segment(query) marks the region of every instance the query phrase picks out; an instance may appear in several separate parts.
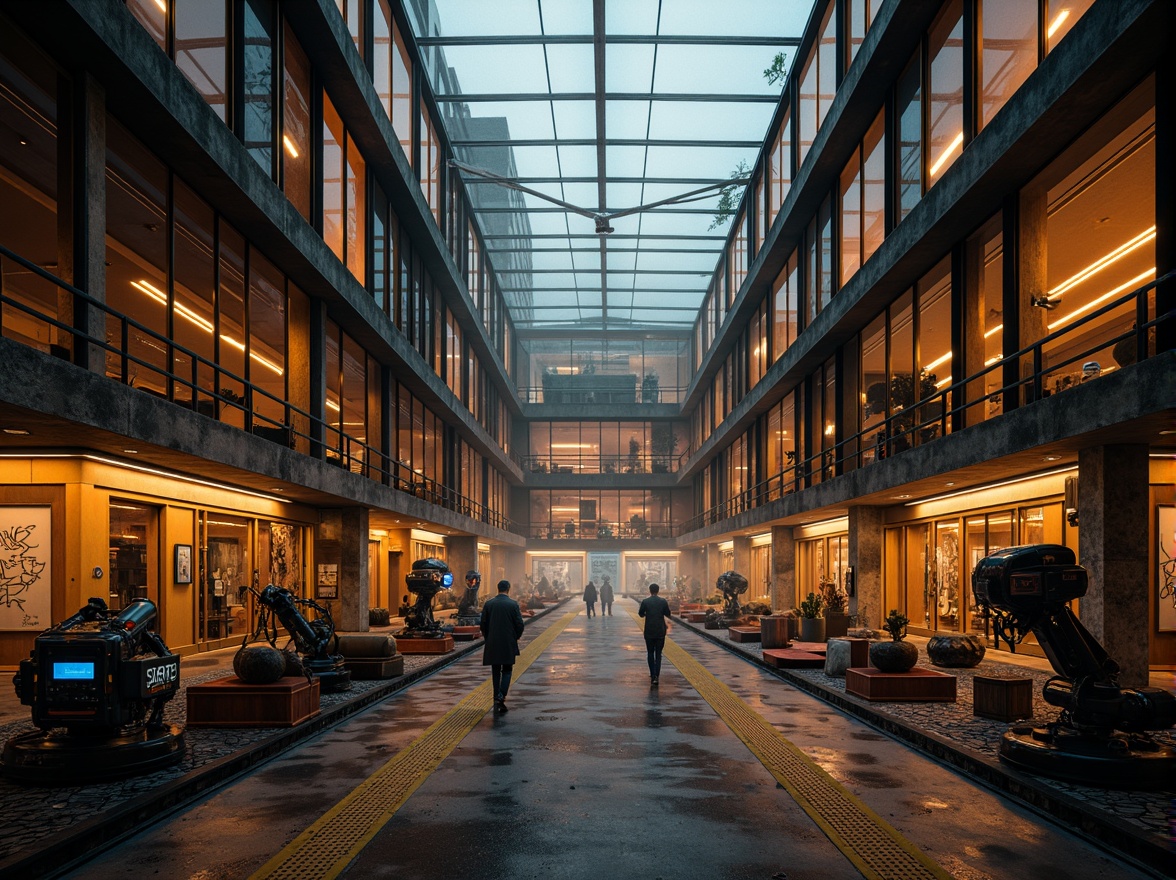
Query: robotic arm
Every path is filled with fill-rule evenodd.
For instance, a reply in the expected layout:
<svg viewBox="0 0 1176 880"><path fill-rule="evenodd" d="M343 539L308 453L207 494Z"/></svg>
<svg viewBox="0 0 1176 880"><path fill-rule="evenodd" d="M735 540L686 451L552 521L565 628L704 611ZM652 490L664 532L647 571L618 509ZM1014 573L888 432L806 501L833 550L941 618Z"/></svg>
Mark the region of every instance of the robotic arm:
<svg viewBox="0 0 1176 880"><path fill-rule="evenodd" d="M289 634L303 662L307 674L318 678L322 694L347 690L350 685L350 671L345 669L342 655L331 654L329 649L335 639L335 629L329 608L311 600L301 599L286 589L270 584L259 592L252 590L262 609L254 637L265 631L271 644L276 640L276 626L266 619L276 617ZM316 618L310 621L300 612L299 607L314 609Z"/></svg>
<svg viewBox="0 0 1176 880"><path fill-rule="evenodd" d="M1043 699L1062 710L1058 721L1046 727L1013 727L1005 736L1000 753L1008 762L1047 774L1086 782L1125 783L1137 777L1140 785L1176 772L1176 753L1145 735L1144 731L1166 730L1176 724L1176 696L1157 687L1121 688L1118 683L1119 666L1074 614L1066 603L1087 594L1087 570L1076 564L1073 551L1062 545L1034 545L1004 549L981 560L973 571L972 587L978 605L992 612L999 636L1012 647L1032 631L1057 674L1043 686Z"/></svg>

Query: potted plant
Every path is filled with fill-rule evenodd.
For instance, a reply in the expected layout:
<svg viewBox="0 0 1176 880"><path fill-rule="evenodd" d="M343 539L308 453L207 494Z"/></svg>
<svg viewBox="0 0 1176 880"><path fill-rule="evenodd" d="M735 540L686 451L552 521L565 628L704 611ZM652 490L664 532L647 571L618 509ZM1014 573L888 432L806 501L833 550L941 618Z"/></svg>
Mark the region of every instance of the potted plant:
<svg viewBox="0 0 1176 880"><path fill-rule="evenodd" d="M869 650L869 658L872 665L883 672L897 673L909 671L917 662L919 654L917 647L904 641L909 618L896 609L890 611L884 623L885 629L890 633L891 641L878 641L871 644Z"/></svg>
<svg viewBox="0 0 1176 880"><path fill-rule="evenodd" d="M820 580L820 593L825 605L824 615L826 623L826 638L844 637L848 634L849 622L849 616L847 612L847 595L837 584L833 578L825 577Z"/></svg>
<svg viewBox="0 0 1176 880"><path fill-rule="evenodd" d="M669 425L655 424L652 431L651 442L652 473L666 473L670 472L674 456L679 440Z"/></svg>
<svg viewBox="0 0 1176 880"><path fill-rule="evenodd" d="M644 375L641 391L643 403L657 403L659 400L659 375L655 372L651 372Z"/></svg>
<svg viewBox="0 0 1176 880"><path fill-rule="evenodd" d="M800 640L806 642L825 642L825 620L822 614L824 602L821 596L811 591L799 606L800 616Z"/></svg>

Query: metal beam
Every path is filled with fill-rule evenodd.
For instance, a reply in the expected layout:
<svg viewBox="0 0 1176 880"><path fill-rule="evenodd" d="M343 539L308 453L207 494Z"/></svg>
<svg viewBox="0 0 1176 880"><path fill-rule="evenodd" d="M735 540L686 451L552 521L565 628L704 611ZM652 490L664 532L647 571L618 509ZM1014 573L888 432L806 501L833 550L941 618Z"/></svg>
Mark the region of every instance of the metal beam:
<svg viewBox="0 0 1176 880"><path fill-rule="evenodd" d="M758 150L763 144L763 140L726 140L629 138L631 139L607 139L603 142L608 146L662 147L709 147L754 148ZM490 140L456 140L451 142L452 146L465 148L492 147L598 146L600 140L591 138L557 138L509 139Z"/></svg>
<svg viewBox="0 0 1176 880"><path fill-rule="evenodd" d="M797 37L764 36L636 34L613 34L605 36L605 43L613 45L673 45L797 47L801 39ZM418 37L415 42L421 46L499 46L552 44L557 45L587 45L595 42L595 34L550 35L546 34L510 34L502 35L447 36Z"/></svg>
<svg viewBox="0 0 1176 880"><path fill-rule="evenodd" d="M715 103L764 103L779 104L780 94L718 93L659 93L605 93L605 101L649 101ZM468 93L449 95L436 95L435 100L437 104L456 103L482 103L489 102L504 103L524 101L535 102L564 101L596 101L596 92L518 92L514 93Z"/></svg>

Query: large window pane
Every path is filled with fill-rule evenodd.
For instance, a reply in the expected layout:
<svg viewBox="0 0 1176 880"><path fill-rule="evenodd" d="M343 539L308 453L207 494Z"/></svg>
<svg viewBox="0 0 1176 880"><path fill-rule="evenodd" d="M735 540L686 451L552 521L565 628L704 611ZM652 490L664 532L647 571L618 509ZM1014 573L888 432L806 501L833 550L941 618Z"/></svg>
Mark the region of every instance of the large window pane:
<svg viewBox="0 0 1176 880"><path fill-rule="evenodd" d="M268 174L273 174L274 110L275 88L273 67L274 57L273 6L268 0L246 0L244 12L243 80L242 84L244 124L243 138L248 151Z"/></svg>
<svg viewBox="0 0 1176 880"><path fill-rule="evenodd" d="M902 75L896 86L896 101L898 116L898 143L896 153L899 221L918 204L922 194L922 106L919 57L917 53Z"/></svg>
<svg viewBox="0 0 1176 880"><path fill-rule="evenodd" d="M929 34L930 82L928 132L928 185L933 184L961 153L964 143L963 118L963 82L964 68L962 0L953 0L944 9Z"/></svg>
<svg viewBox="0 0 1176 880"><path fill-rule="evenodd" d="M222 121L226 121L227 103L226 84L227 52L226 4L217 0L178 0L175 4L175 62L180 71L189 79Z"/></svg>
<svg viewBox="0 0 1176 880"><path fill-rule="evenodd" d="M1038 48L1038 12L1036 4L1025 3L1020 0L981 0L981 64L980 125L985 126L1036 67Z"/></svg>
<svg viewBox="0 0 1176 880"><path fill-rule="evenodd" d="M282 181L285 195L307 220L311 220L311 124L309 104L310 100L310 67L308 59L287 24L285 31L284 56L284 105L282 147L283 172Z"/></svg>

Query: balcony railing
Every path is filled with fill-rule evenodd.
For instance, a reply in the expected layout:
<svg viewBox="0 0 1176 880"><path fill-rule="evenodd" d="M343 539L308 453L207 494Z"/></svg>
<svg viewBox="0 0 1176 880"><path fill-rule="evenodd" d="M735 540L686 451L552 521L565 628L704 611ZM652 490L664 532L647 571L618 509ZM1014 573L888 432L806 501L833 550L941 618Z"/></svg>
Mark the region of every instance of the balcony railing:
<svg viewBox="0 0 1176 880"><path fill-rule="evenodd" d="M606 455L594 454L572 455L534 455L521 457L521 465L525 473L541 474L545 473L573 475L656 474L677 473L685 454L652 454L634 453L625 455Z"/></svg>
<svg viewBox="0 0 1176 880"><path fill-rule="evenodd" d="M1057 394L1102 376L1106 357L1120 346L1127 346L1131 359L1140 361L1153 355L1157 327L1176 320L1176 312L1149 315L1149 293L1159 285L1176 280L1175 271L1111 301L1015 353L1001 359L870 426L799 461L790 461L782 471L687 520L680 529L683 534L711 525L832 478L950 434L954 422L967 425L970 416L979 424L978 414L987 415ZM1092 331L1105 317L1127 305L1133 307L1133 328L1109 337ZM1068 340L1073 348L1066 356L1047 360L1046 351L1058 346L1060 340Z"/></svg>
<svg viewBox="0 0 1176 880"><path fill-rule="evenodd" d="M72 346L35 344L30 347L68 358L71 349L87 346L104 352L107 377L282 445L494 527L522 535L523 529L504 515L416 471L382 451L352 437L330 423L282 399L92 297L0 245L0 326L7 332L12 312L55 330L57 340L71 340ZM103 317L104 337L93 336L18 298L5 282L14 264L72 297L74 313L94 310ZM132 340L145 351L164 354L167 364L162 366L133 351ZM175 370L177 361L186 361L183 372Z"/></svg>
<svg viewBox="0 0 1176 880"><path fill-rule="evenodd" d="M564 540L571 539L632 541L665 540L674 538L678 530L671 523L653 523L633 519L623 522L616 522L604 520L584 521L564 521L532 522L530 538L544 540Z"/></svg>

